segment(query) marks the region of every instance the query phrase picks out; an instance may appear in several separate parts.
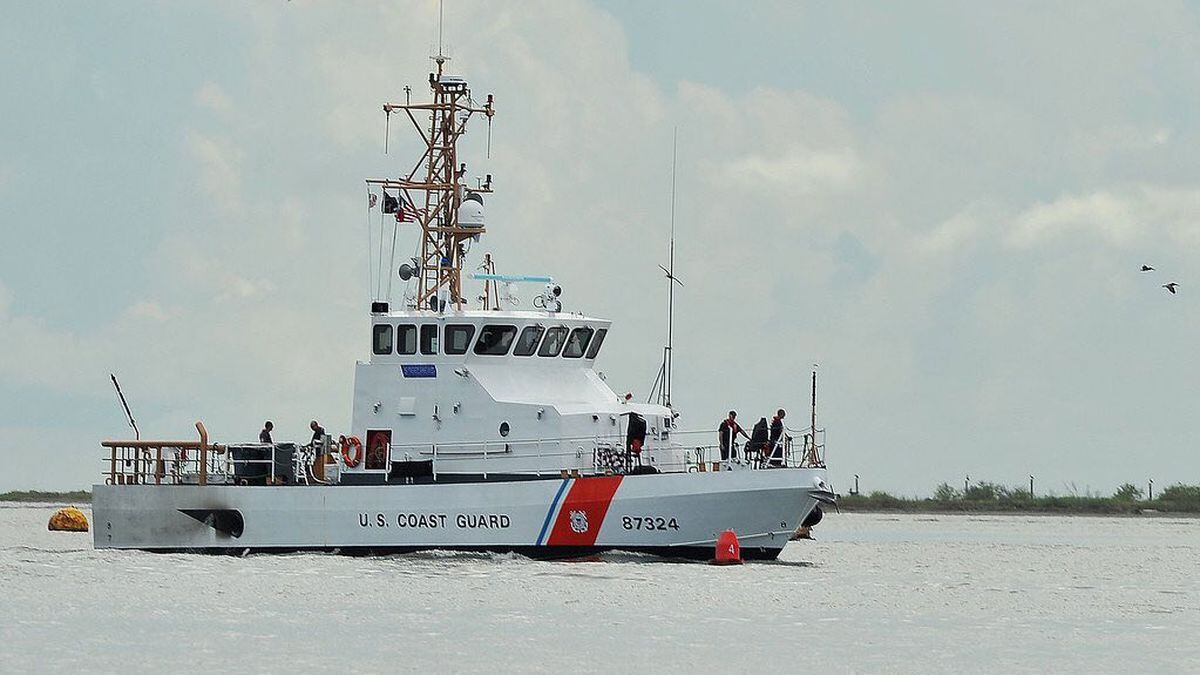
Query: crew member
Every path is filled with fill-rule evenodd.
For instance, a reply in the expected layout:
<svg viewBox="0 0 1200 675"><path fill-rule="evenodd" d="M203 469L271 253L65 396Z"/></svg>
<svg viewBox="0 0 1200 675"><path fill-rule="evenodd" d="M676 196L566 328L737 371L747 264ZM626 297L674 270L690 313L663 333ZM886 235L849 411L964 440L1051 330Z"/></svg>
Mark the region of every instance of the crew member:
<svg viewBox="0 0 1200 675"><path fill-rule="evenodd" d="M783 465L783 447L781 443L784 437L784 427L783 420L786 414L785 409L778 409L776 415L772 420L770 427L769 449L770 451L770 465L778 467Z"/></svg>
<svg viewBox="0 0 1200 675"><path fill-rule="evenodd" d="M761 453L764 460L766 456L768 447L768 422L764 416L753 427L749 441L746 445L746 451L748 459L751 453Z"/></svg>
<svg viewBox="0 0 1200 675"><path fill-rule="evenodd" d="M731 410L725 420L723 420L718 429L720 452L722 461L728 460L732 457L736 458L736 450L733 442L739 433L748 440L750 437L740 426L736 421L737 412Z"/></svg>
<svg viewBox="0 0 1200 675"><path fill-rule="evenodd" d="M271 435L273 428L273 423L270 421L266 421L263 428L260 432L260 443L267 444L271 444L273 443Z"/></svg>
<svg viewBox="0 0 1200 675"><path fill-rule="evenodd" d="M312 441L315 444L322 441L326 434L324 428L315 420L310 421L310 428L313 432Z"/></svg>

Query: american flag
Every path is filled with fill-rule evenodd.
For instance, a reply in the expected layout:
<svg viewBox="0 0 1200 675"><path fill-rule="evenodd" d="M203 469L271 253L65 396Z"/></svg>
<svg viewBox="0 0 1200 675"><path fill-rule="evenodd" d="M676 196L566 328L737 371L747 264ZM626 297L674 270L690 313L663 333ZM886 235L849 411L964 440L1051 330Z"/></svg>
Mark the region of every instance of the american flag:
<svg viewBox="0 0 1200 675"><path fill-rule="evenodd" d="M403 192L399 192L399 207L396 211L395 216L397 222L416 222L420 213L411 203Z"/></svg>

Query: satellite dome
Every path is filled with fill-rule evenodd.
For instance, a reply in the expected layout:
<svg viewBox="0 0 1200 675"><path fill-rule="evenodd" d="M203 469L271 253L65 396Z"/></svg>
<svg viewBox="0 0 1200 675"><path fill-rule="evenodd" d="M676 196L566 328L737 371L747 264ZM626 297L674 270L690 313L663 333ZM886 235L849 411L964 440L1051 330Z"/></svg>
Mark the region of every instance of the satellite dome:
<svg viewBox="0 0 1200 675"><path fill-rule="evenodd" d="M484 227L484 213L482 197L478 193L470 192L463 198L458 211L458 225L461 227Z"/></svg>

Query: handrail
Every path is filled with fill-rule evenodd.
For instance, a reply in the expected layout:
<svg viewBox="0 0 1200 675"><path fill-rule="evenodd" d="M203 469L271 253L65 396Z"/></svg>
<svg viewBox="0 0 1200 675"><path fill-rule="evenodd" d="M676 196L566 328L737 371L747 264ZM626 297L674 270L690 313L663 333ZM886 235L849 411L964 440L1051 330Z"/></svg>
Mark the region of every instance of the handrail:
<svg viewBox="0 0 1200 675"><path fill-rule="evenodd" d="M460 471L538 475L549 473L587 474L629 471L630 455L626 452L624 434L608 430L596 435L533 439L501 439L480 441L405 443L388 444L387 464L378 471L391 471L394 461L432 461L435 481L439 471ZM215 474L223 481L236 476L235 464L269 464L271 481L275 478L276 454L273 446L270 459L234 459L227 445L211 444L202 421L195 424L199 440L107 440L100 442L107 452L107 484L208 484ZM734 460L710 461L719 447L716 431L663 429L650 434L642 456L662 471L694 471L765 468L765 463ZM783 467L824 468L825 430L787 430L794 433L802 432L800 448L793 448L793 436L785 436L782 442Z"/></svg>
<svg viewBox="0 0 1200 675"><path fill-rule="evenodd" d="M208 437L206 429L201 421L197 421L195 425L200 437L200 452L199 485L207 485L207 481Z"/></svg>
<svg viewBox="0 0 1200 675"><path fill-rule="evenodd" d="M505 467L504 473L538 475L555 471L578 471L601 472L613 469L599 461L602 453L624 453L624 437L614 432L589 436L569 436L535 439L406 443L388 444L388 466L378 470L387 472L392 461L432 461L434 476L450 467L477 464L479 472L486 476L499 463ZM649 443L643 451L653 458L655 451L674 451L682 453L682 458L655 463L660 467L671 467L680 471L705 471L710 463L716 471L721 462L709 462L706 457L720 446L715 442L694 443L699 438L716 436L715 430L668 430L649 435ZM821 460L811 461L806 440L805 450L797 459L789 435L781 441L783 454L782 466L811 468L824 466ZM766 467L766 463L746 463L726 462L753 469ZM568 457L584 460L580 462L546 463L551 459ZM825 446L818 444L818 452Z"/></svg>
<svg viewBox="0 0 1200 675"><path fill-rule="evenodd" d="M217 469L215 455L223 455L226 449L224 445L209 444L206 429L201 421L194 423L200 440L106 440L101 442L101 446L109 449L108 460L107 483L111 485L153 483L159 486L165 480L170 484L182 484L189 475L195 475L199 484L207 484L210 469ZM198 450L198 456L194 458L188 456L188 450ZM164 451L174 451L174 457L164 455ZM186 470L194 467L194 472Z"/></svg>

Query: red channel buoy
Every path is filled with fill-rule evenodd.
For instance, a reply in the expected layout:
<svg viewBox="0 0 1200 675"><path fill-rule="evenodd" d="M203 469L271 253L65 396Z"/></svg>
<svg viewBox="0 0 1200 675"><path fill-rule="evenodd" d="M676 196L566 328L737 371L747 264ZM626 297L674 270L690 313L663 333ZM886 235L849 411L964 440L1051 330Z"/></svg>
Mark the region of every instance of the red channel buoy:
<svg viewBox="0 0 1200 675"><path fill-rule="evenodd" d="M740 549L740 545L736 533L732 530L725 530L719 536L716 543L715 552L715 558L709 562L714 565L731 565L742 564Z"/></svg>

